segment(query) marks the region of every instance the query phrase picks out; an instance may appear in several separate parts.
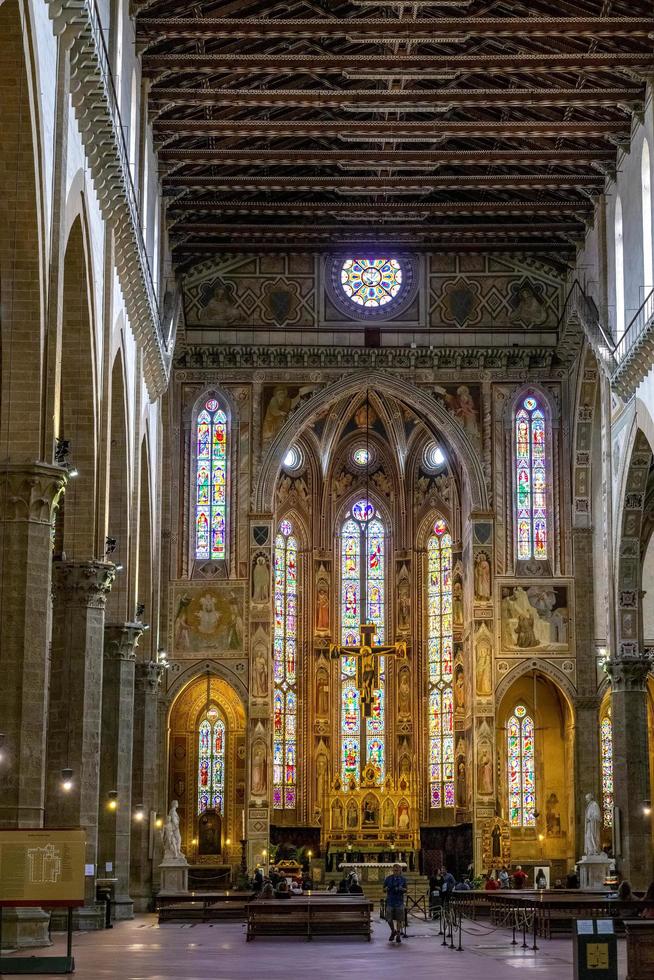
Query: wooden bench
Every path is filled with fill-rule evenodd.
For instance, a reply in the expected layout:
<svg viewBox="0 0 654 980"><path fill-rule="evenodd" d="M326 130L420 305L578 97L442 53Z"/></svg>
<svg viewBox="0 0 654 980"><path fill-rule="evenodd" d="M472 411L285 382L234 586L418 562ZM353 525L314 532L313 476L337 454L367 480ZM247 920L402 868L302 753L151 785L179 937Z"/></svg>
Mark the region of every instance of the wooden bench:
<svg viewBox="0 0 654 980"><path fill-rule="evenodd" d="M158 895L156 901L159 922L174 921L215 921L241 919L245 918L247 906L254 895L250 892L224 892L212 893L190 892L185 894L169 895Z"/></svg>
<svg viewBox="0 0 654 980"><path fill-rule="evenodd" d="M374 902L364 897L346 896L335 897L324 895L293 896L289 899L255 899L247 905L247 942L259 936L305 936L309 941L315 936L361 935L370 941L372 936L371 917Z"/></svg>

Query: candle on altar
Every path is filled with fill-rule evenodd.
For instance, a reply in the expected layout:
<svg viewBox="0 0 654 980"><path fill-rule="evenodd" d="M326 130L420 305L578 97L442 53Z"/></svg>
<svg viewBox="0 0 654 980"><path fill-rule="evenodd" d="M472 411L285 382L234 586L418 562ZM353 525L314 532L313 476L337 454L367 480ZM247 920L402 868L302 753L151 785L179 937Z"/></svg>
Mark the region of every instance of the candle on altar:
<svg viewBox="0 0 654 980"><path fill-rule="evenodd" d="M246 835L245 814L245 810L243 810L242 813L242 840L246 840Z"/></svg>

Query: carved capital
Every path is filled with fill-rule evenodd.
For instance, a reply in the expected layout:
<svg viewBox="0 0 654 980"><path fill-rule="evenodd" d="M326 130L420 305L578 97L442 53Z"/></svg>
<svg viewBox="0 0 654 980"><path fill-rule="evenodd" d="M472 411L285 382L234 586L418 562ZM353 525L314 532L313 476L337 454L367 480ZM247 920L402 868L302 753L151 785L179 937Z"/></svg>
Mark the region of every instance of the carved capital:
<svg viewBox="0 0 654 980"><path fill-rule="evenodd" d="M53 561L53 591L56 598L66 604L73 604L103 609L116 574L114 563L92 559L88 561Z"/></svg>
<svg viewBox="0 0 654 980"><path fill-rule="evenodd" d="M128 623L113 623L105 624L104 630L105 634L104 655L106 659L130 661L135 660L135 651L144 629L143 623Z"/></svg>
<svg viewBox="0 0 654 980"><path fill-rule="evenodd" d="M146 662L137 662L135 668L135 681L136 689L148 693L152 693L156 692L160 678L163 674L165 669L162 665L151 660Z"/></svg>
<svg viewBox="0 0 654 980"><path fill-rule="evenodd" d="M62 467L40 462L26 463L0 463L0 522L29 522L47 525L51 525L62 494L67 482L67 473Z"/></svg>
<svg viewBox="0 0 654 980"><path fill-rule="evenodd" d="M608 659L605 665L605 669L610 677L613 691L641 692L645 690L648 673L652 670L653 664L650 655L645 653L626 654L622 653Z"/></svg>

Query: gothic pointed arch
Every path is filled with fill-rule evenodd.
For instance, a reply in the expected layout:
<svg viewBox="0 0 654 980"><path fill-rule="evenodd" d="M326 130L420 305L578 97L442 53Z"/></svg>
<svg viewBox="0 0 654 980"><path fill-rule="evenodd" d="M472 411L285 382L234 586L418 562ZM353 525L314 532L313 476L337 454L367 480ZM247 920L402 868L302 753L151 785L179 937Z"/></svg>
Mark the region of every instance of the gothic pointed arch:
<svg viewBox="0 0 654 980"><path fill-rule="evenodd" d="M213 388L204 391L194 403L191 414L190 441L191 439L189 494L190 505L189 538L190 566L195 570L205 563L214 563L225 572L229 565L232 536L232 505L231 483L233 444L233 415L231 401L221 389Z"/></svg>

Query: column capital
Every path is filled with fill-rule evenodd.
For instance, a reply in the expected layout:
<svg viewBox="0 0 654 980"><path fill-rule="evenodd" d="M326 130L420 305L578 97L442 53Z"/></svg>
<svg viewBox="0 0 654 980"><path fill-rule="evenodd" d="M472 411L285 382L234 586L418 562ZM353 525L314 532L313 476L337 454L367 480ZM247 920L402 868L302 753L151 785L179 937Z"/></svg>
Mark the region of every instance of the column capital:
<svg viewBox="0 0 654 980"><path fill-rule="evenodd" d="M163 666L153 661L141 661L136 663L136 671L135 682L138 689L152 692L156 691L160 679L164 670Z"/></svg>
<svg viewBox="0 0 654 980"><path fill-rule="evenodd" d="M126 622L124 623L106 623L104 627L105 640L104 649L104 655L106 659L134 661L136 647L145 627L142 623Z"/></svg>
<svg viewBox="0 0 654 980"><path fill-rule="evenodd" d="M629 691L640 692L644 691L648 674L652 670L653 664L650 655L646 653L636 653L632 654L621 653L609 658L605 664L605 668L610 678L613 691Z"/></svg>
<svg viewBox="0 0 654 980"><path fill-rule="evenodd" d="M78 561L58 560L53 563L53 590L55 594L62 597L66 603L103 609L115 577L116 569L114 563L91 559L86 561Z"/></svg>
<svg viewBox="0 0 654 980"><path fill-rule="evenodd" d="M67 472L63 467L39 461L27 462L0 462L0 522L27 522L50 525L67 482Z"/></svg>

